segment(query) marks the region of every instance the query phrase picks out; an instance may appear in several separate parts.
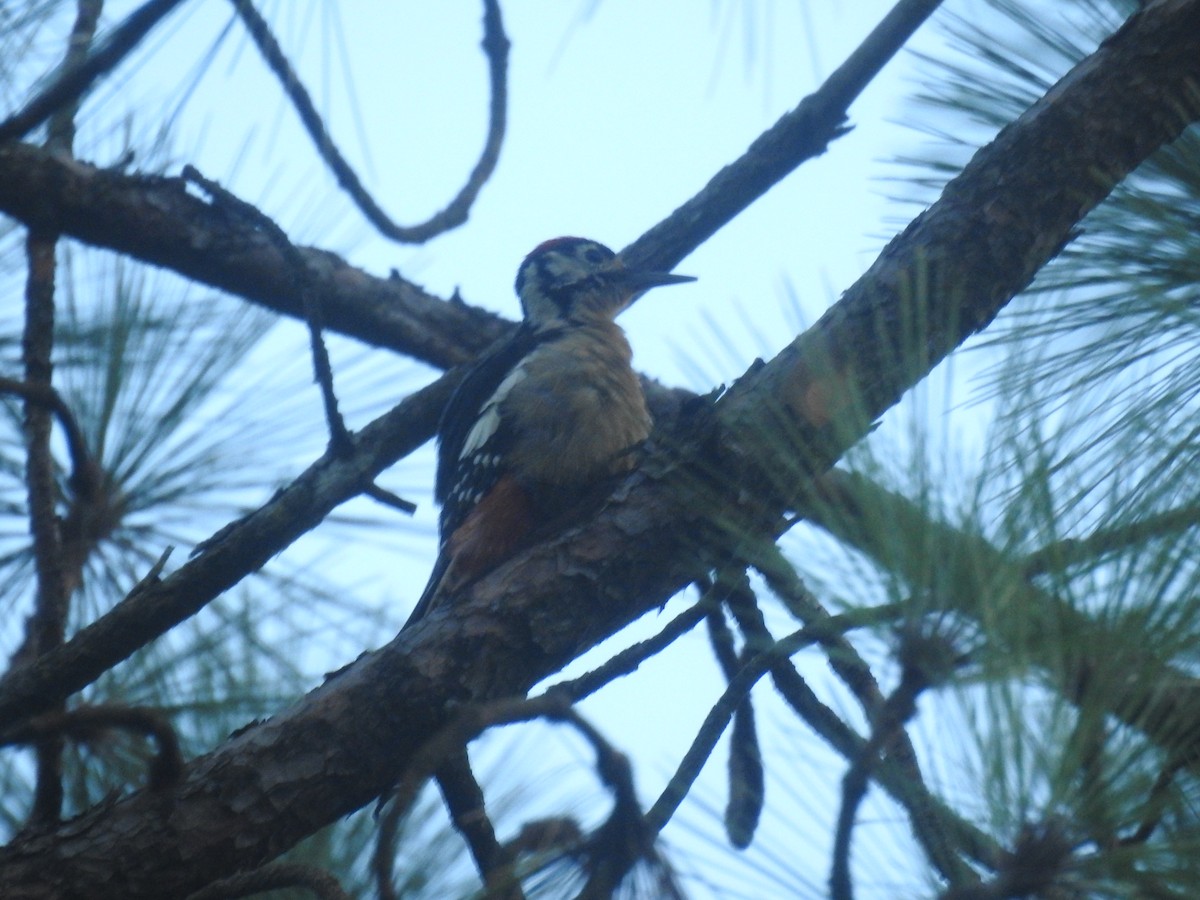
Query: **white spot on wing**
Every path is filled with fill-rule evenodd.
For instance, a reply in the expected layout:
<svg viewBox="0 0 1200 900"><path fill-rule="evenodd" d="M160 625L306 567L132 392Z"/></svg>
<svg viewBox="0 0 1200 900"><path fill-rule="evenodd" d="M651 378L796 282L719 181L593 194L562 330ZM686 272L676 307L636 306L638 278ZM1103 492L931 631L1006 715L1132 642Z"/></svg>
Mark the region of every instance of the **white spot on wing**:
<svg viewBox="0 0 1200 900"><path fill-rule="evenodd" d="M490 398L485 402L475 423L468 433L459 456L460 460L470 457L483 447L499 427L501 419L499 406L506 398L514 386L526 378L528 374L521 365L511 371L500 383Z"/></svg>

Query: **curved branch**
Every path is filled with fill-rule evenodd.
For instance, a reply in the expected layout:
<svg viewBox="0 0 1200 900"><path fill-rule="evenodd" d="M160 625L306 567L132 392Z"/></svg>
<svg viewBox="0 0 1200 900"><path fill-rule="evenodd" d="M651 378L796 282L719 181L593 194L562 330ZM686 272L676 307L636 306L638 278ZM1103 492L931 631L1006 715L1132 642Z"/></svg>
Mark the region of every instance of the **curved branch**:
<svg viewBox="0 0 1200 900"><path fill-rule="evenodd" d="M711 755L718 740L737 710L746 700L752 688L771 668L776 661L785 659L817 640L815 630L805 627L779 640L772 646L752 656L729 681L721 696L709 711L673 775L645 816L648 826L657 833L668 823Z"/></svg>
<svg viewBox="0 0 1200 900"><path fill-rule="evenodd" d="M50 385L36 384L0 376L0 392L17 395L30 402L47 408L54 414L63 430L72 469L69 481L74 491L81 496L90 498L98 488L99 470L90 453L83 432L69 407L58 392Z"/></svg>
<svg viewBox="0 0 1200 900"><path fill-rule="evenodd" d="M71 710L59 710L33 717L11 729L0 732L0 745L32 743L48 735L69 737L82 742L93 741L111 729L119 729L143 735L153 740L158 748L150 767L148 783L151 790L159 790L176 781L183 771L184 763L177 734L168 720L157 710L141 707L109 705L82 706Z"/></svg>
<svg viewBox="0 0 1200 900"><path fill-rule="evenodd" d="M286 264L264 236L225 221L206 203L188 195L180 179L123 175L76 164L69 168L20 144L0 148L0 210L28 224L39 224L95 245L110 248L297 318L304 316L301 300L290 290ZM741 158L718 173L701 192L623 251L626 261L669 269L806 159L819 154L839 134L849 104L867 81L938 4L932 0L902 0L827 83L758 138ZM496 316L462 304L442 302L398 278L376 279L319 249L304 249L327 327L377 346L386 346L442 368L470 360L510 327ZM503 34L485 38L495 89ZM493 90L493 124L503 105L503 97ZM480 180L490 154L484 153L471 180ZM485 31L494 33L485 14ZM499 143L491 133L488 146Z"/></svg>
<svg viewBox="0 0 1200 900"><path fill-rule="evenodd" d="M233 0L234 5L263 57L284 88L319 153L353 202L383 236L401 243L422 243L467 221L470 208L495 169L505 134L507 118L507 59L510 43L505 35L498 0L484 0L484 36L482 44L489 66L490 93L489 126L484 148L467 181L447 207L422 224L407 226L396 224L375 201L333 141L309 95L272 34L268 25L249 0Z"/></svg>
<svg viewBox="0 0 1200 900"><path fill-rule="evenodd" d="M900 684L892 694L886 698L877 717L870 737L853 760L843 779L842 802L835 829L831 873L829 879L831 897L835 900L852 900L853 896L850 862L851 841L858 810L865 796L874 770L885 747L915 714L917 698L928 685L923 672L914 667L905 667Z"/></svg>

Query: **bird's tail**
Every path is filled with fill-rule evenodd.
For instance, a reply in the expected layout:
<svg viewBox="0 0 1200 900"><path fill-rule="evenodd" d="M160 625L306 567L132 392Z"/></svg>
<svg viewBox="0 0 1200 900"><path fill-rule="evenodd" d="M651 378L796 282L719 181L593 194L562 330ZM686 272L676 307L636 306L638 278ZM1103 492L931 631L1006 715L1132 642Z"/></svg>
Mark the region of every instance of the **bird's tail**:
<svg viewBox="0 0 1200 900"><path fill-rule="evenodd" d="M435 607L437 602L440 598L440 588L451 558L450 554L440 553L422 594L412 612L401 630L406 629L422 618Z"/></svg>

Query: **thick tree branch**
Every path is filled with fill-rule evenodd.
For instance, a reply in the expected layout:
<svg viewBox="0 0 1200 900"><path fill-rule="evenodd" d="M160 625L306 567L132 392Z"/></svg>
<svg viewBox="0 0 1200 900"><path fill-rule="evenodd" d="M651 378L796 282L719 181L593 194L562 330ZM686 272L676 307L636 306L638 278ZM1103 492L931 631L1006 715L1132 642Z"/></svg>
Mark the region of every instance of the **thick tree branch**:
<svg viewBox="0 0 1200 900"><path fill-rule="evenodd" d="M140 792L72 821L69 829L21 840L0 853L0 882L18 892L93 897L178 896L217 874L259 864L323 825L371 800L448 720L456 702L519 694L695 577L699 537L746 514L769 524L789 503L778 491L801 490L805 483L773 483L763 473L791 467L798 455L812 472L823 470L905 390L997 312L1068 239L1080 218L1106 195L1115 182L1200 114L1200 1L1174 0L1149 5L975 158L938 201L887 248L875 265L817 325L770 363L746 377L717 407L719 420L738 441L721 480L698 487L686 467L657 466L635 473L594 521L535 548L496 570L439 614L433 614L278 716L243 731L189 766L181 782L166 792ZM109 882L97 883L95 871L110 873Z"/></svg>
<svg viewBox="0 0 1200 900"><path fill-rule="evenodd" d="M28 225L46 229L156 265L298 319L304 319L303 298L296 292L293 266L271 238L249 222L229 217L219 204L193 196L183 178L124 174L57 157L28 144L0 144L0 211ZM389 348L442 368L469 361L512 327L497 316L465 304L444 302L399 277L375 278L331 253L313 248L298 248L306 264L307 285L324 313L324 326L374 345Z"/></svg>

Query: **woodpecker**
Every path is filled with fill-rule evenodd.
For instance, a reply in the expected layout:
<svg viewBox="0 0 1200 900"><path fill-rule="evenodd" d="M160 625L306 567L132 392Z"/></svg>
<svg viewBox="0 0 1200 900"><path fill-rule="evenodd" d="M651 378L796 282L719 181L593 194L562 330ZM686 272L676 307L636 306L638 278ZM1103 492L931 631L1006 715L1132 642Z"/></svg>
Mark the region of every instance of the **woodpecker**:
<svg viewBox="0 0 1200 900"><path fill-rule="evenodd" d="M428 583L405 627L429 613L441 600L499 564L609 478L634 468L636 447L648 437L652 424L638 377L631 367L631 347L614 317L649 288L693 281L694 277L627 268L611 249L593 240L563 236L540 244L525 258L514 282L524 319L514 335L475 364L450 399L439 423L435 497L442 505L439 521L440 551Z"/></svg>

